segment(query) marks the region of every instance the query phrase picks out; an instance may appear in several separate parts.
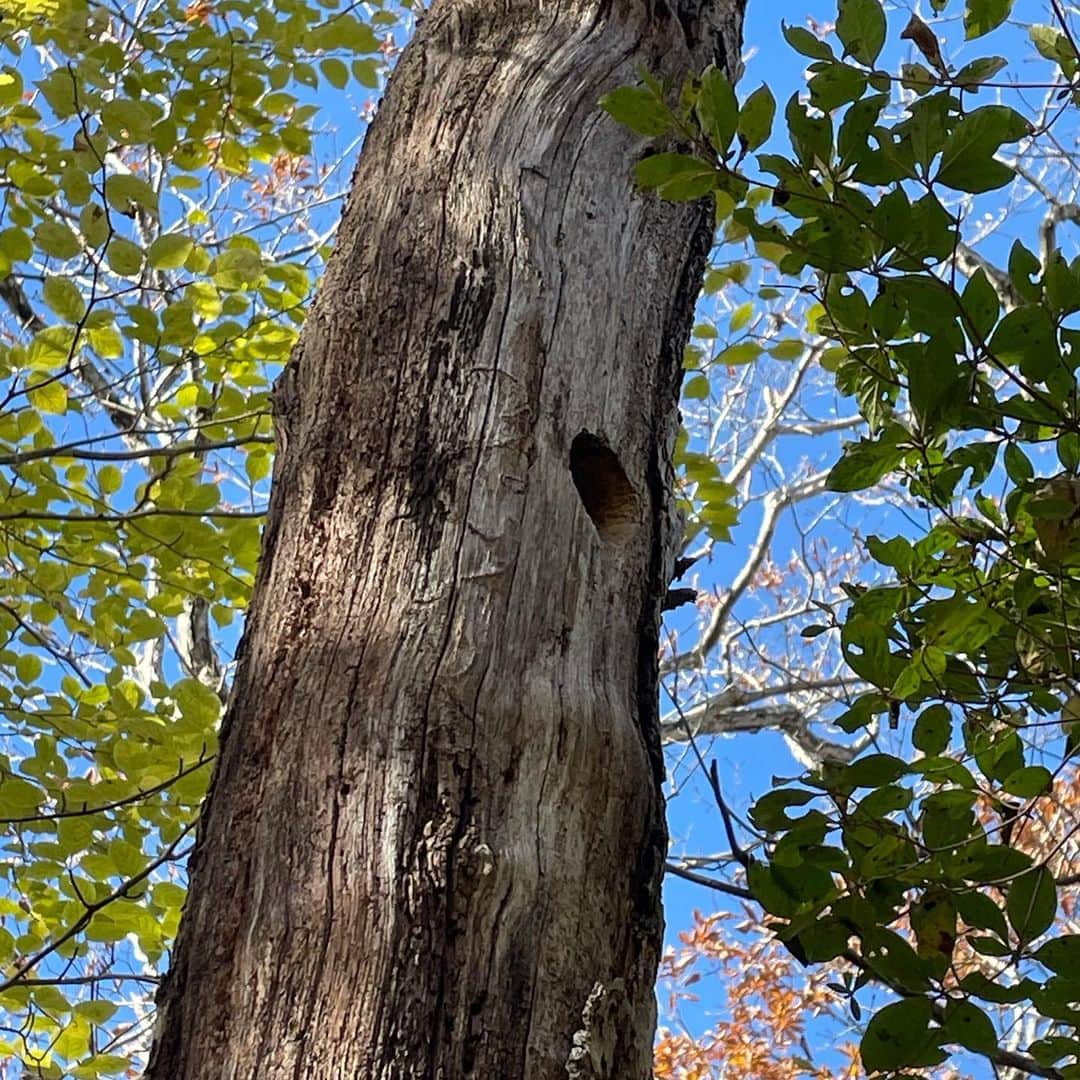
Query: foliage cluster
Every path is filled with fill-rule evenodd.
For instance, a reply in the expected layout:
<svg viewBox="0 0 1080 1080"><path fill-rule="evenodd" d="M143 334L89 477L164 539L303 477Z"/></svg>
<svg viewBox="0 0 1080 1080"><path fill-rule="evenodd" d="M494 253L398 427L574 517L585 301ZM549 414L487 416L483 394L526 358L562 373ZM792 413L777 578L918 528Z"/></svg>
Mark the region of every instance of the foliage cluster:
<svg viewBox="0 0 1080 1080"><path fill-rule="evenodd" d="M77 0L16 0L0 8L0 296L9 320L0 340L0 762L0 1013L0 1056L36 1077L113 1075L131 1070L147 1040L151 993L176 930L185 892L182 865L213 757L228 658L253 580L273 451L268 399L274 374L288 356L336 225L350 147L322 163L313 154L318 89L378 88L399 14L335 3L153 0L136 4Z"/></svg>
<svg viewBox="0 0 1080 1080"><path fill-rule="evenodd" d="M735 1074L769 1080L856 1080L860 1073L858 1049L849 1042L840 1049L847 1061L841 1071L812 1063L806 1055L808 1021L823 1014L839 1014L841 1000L827 988L828 971L802 972L747 904L739 918L732 912L720 912L705 916L695 911L692 928L679 934L680 947L665 953L660 972L661 987L667 987L667 1013L677 1017L681 1005L698 1001L696 987L720 984L725 990L724 1015L701 1037L662 1026L658 1034L654 1066L656 1080L703 1080L727 1070Z"/></svg>
<svg viewBox="0 0 1080 1080"><path fill-rule="evenodd" d="M1080 329L1080 258L1068 259L1057 243L1057 227L1080 212L1049 190L1037 235L990 259L965 243L965 228L990 194L1026 182L1021 158L1054 152L1079 100L1080 55L1067 12L1052 2L1053 22L1026 27L1047 73L1038 85L1009 80L1004 57L980 56L953 70L932 28L913 16L901 34L925 60L902 65L899 77L877 66L890 28L878 0L841 0L834 28L840 50L801 27L784 27L784 38L808 63L808 97L793 96L783 107L786 146L749 157L769 142L778 107L766 86L739 101L717 69L673 90L643 73L644 85L617 89L602 102L610 114L652 143L636 171L639 185L673 201L713 196L727 240L747 243L776 267L781 281L814 297L808 320L839 391L857 401L869 434L847 447L827 479L833 492L860 491L888 477L900 480L924 512L906 535L868 538L868 550L890 579L872 587L852 585L842 612L825 605L805 636L836 634L848 665L867 688L836 721L846 733L906 731L907 749L897 755L873 749L853 762L828 762L761 798L751 811L762 857L741 856L747 884L787 948L803 962L847 961L842 993L854 1004L868 982L891 988L895 999L872 1016L860 1042L864 1068L895 1076L941 1064L956 1047L1031 1076L1080 1077L1080 935L1059 926L1062 894L1078 881L1061 857L1076 825L1035 849L1019 841L1053 802L1055 779L1067 779L1080 738L1076 633L1080 594ZM1041 1035L1019 1052L1004 1051L988 1011L1007 1003L1042 1017ZM968 0L963 19L965 38L976 41L1007 22L1009 0ZM762 349L749 339L720 354L728 365L751 361ZM1023 89L1043 89L1045 106L1027 110ZM688 508L708 520L712 500L708 491ZM961 963L972 951L986 963Z"/></svg>

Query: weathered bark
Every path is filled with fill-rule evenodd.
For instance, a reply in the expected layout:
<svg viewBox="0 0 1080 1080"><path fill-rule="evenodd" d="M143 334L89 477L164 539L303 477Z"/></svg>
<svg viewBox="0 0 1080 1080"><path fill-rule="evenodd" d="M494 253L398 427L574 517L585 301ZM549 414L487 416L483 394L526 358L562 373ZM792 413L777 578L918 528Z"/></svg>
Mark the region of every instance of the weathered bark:
<svg viewBox="0 0 1080 1080"><path fill-rule="evenodd" d="M363 151L334 257L296 353L276 391L280 448L262 563L192 874L191 890L148 1075L155 1080L317 1078L644 1078L649 1076L661 918L658 893L665 850L656 692L657 625L676 539L668 485L681 357L712 228L708 205L671 206L633 191L630 169L647 147L598 111L597 98L645 66L676 79L712 60L737 64L738 0L664 2L438 0L400 61Z"/></svg>

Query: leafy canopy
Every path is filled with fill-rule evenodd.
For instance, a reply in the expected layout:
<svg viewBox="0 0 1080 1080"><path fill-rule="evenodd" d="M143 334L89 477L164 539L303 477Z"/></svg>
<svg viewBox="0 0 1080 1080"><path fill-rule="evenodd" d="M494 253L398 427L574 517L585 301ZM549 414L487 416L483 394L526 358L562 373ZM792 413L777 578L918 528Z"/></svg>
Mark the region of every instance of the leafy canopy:
<svg viewBox="0 0 1080 1080"><path fill-rule="evenodd" d="M292 347L333 233L346 176L333 157L317 167L311 153L319 119L314 91L377 88L386 66L386 32L398 18L377 5L241 0L115 4L93 0L15 0L0 6L0 298L10 330L0 335L0 922L0 1059L24 1062L29 1075L93 1077L124 1073L137 1063L150 1033L147 1001L176 930L185 892L182 865L213 757L227 663L253 580L271 461L270 386Z"/></svg>
<svg viewBox="0 0 1080 1080"><path fill-rule="evenodd" d="M891 990L892 1000L870 1017L860 1045L864 1068L894 1075L937 1066L958 1049L1040 1076L1080 1077L1080 937L1059 919L1076 881L1062 853L1070 835L1036 846L1032 837L1057 785L1073 772L1080 739L1080 385L1080 262L1058 249L1055 226L1080 214L1049 191L1039 235L988 258L965 242L970 219L1021 182L1022 160L1047 152L1076 116L1080 59L1070 24L1056 4L1057 25L1031 25L1030 42L1041 57L1047 106L1030 113L1001 56L981 56L954 70L946 61L934 30L915 16L897 36L912 43L912 59L895 75L878 65L893 27L878 0L840 0L833 45L800 27L784 26L784 38L807 62L807 92L778 105L766 86L738 101L724 74L712 68L677 91L643 73L643 85L616 89L601 101L606 111L649 143L635 174L639 186L671 201L712 197L725 240L750 245L792 286L814 297L808 321L841 394L854 398L866 422L866 436L848 445L828 476L832 492L859 492L886 480L904 486L926 515L907 535L868 538L869 551L883 572L877 584L848 586L844 611L824 610L807 635L837 634L844 658L865 689L835 721L845 732L903 732L907 744L898 755L872 750L847 764L828 763L760 798L751 812L760 855L742 855L747 885L781 940L804 963L845 962L847 973L838 988L858 1014L858 994L868 983ZM1036 1017L1039 1037L1019 1051L1003 1052L990 1012L1005 1003ZM968 0L962 27L968 40L979 39L1009 18L1010 0ZM686 507L697 527L708 526L708 497ZM761 349L748 340L730 363L752 360Z"/></svg>

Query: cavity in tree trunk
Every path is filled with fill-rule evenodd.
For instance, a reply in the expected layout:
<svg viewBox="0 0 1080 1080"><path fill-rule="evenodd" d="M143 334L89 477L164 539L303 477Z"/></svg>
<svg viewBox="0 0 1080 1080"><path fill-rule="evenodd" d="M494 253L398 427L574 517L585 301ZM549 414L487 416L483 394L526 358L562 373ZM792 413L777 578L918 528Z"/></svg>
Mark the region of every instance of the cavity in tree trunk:
<svg viewBox="0 0 1080 1080"><path fill-rule="evenodd" d="M709 62L737 65L740 16L733 0L515 2L437 0L399 62L362 154L332 261L297 350L275 392L280 447L259 575L191 876L191 889L148 1075L154 1080L318 1078L645 1078L651 1075L655 974L661 937L660 882L665 846L656 696L659 610L679 536L669 486L682 353L713 227L709 204L671 205L633 190L631 169L648 147L597 110L599 96L650 68L677 83Z"/></svg>

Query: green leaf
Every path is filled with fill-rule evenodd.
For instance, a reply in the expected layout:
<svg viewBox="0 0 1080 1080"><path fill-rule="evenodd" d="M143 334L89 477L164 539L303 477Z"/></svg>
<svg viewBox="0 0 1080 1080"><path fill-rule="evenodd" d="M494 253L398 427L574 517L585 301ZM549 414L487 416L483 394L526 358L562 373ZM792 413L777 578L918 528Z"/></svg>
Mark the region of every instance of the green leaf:
<svg viewBox="0 0 1080 1080"><path fill-rule="evenodd" d="M946 1007L943 1029L944 1041L958 1044L975 1053L991 1054L998 1049L998 1036L995 1026L988 1016L977 1006L969 1000L950 999Z"/></svg>
<svg viewBox="0 0 1080 1080"><path fill-rule="evenodd" d="M8 268L16 262L29 260L33 254L33 244L29 236L24 230L17 228L8 228L0 231L0 254L8 260Z"/></svg>
<svg viewBox="0 0 1080 1080"><path fill-rule="evenodd" d="M53 195L57 189L57 185L50 175L45 174L29 161L14 160L8 163L6 168L7 178L16 188L26 196L47 198Z"/></svg>
<svg viewBox="0 0 1080 1080"><path fill-rule="evenodd" d="M939 755L944 753L951 741L952 719L947 706L937 704L929 707L920 714L915 723L912 737L914 746L927 755Z"/></svg>
<svg viewBox="0 0 1080 1080"><path fill-rule="evenodd" d="M160 236L149 247L146 258L153 269L177 269L183 266L193 248L193 243L189 237L174 233Z"/></svg>
<svg viewBox="0 0 1080 1080"><path fill-rule="evenodd" d="M983 36L999 26L1010 14L1014 0L967 0L964 16L965 37L969 40Z"/></svg>
<svg viewBox="0 0 1080 1080"><path fill-rule="evenodd" d="M93 195L93 187L86 171L76 166L68 166L63 171L61 178L61 187L69 202L74 206L81 206L87 203Z"/></svg>
<svg viewBox="0 0 1080 1080"><path fill-rule="evenodd" d="M789 26L781 21L782 33L786 40L797 52L814 59L833 59L833 52L829 46L804 28L796 25Z"/></svg>
<svg viewBox="0 0 1080 1080"><path fill-rule="evenodd" d="M790 917L797 908L799 902L788 887L767 864L755 860L750 863L747 873L747 884L756 901L769 913L784 918Z"/></svg>
<svg viewBox="0 0 1080 1080"><path fill-rule="evenodd" d="M48 276L43 286L42 295L45 302L56 315L68 323L77 323L85 316L86 306L81 291L74 282L66 278Z"/></svg>
<svg viewBox="0 0 1080 1080"><path fill-rule="evenodd" d="M319 66L324 76L331 85L337 89L344 89L349 80L349 69L343 61L335 57L330 57L321 61Z"/></svg>
<svg viewBox="0 0 1080 1080"><path fill-rule="evenodd" d="M828 117L815 117L800 102L798 94L793 94L785 108L785 118L791 139L801 162L807 169L818 168L820 164L829 160L832 154L832 126Z"/></svg>
<svg viewBox="0 0 1080 1080"><path fill-rule="evenodd" d="M353 15L338 13L307 33L305 41L306 47L313 51L322 49L329 50L343 49L355 53L378 53L381 44L372 27L365 21Z"/></svg>
<svg viewBox="0 0 1080 1080"><path fill-rule="evenodd" d="M173 686L172 693L183 717L200 728L210 730L220 716L221 702L216 693L193 677L181 680Z"/></svg>
<svg viewBox="0 0 1080 1080"><path fill-rule="evenodd" d="M967 925L976 929L991 931L1003 941L1007 939L1008 932L1004 913L997 903L985 893L972 889L956 892L955 897L958 913Z"/></svg>
<svg viewBox="0 0 1080 1080"><path fill-rule="evenodd" d="M860 815L864 814L874 819L883 818L887 815L906 808L912 801L914 797L912 791L898 785L891 784L876 788L859 802L858 807Z"/></svg>
<svg viewBox="0 0 1080 1080"><path fill-rule="evenodd" d="M98 204L92 202L85 206L80 214L80 230L86 243L92 248L98 248L105 242L109 235L110 227L108 217L104 208Z"/></svg>
<svg viewBox="0 0 1080 1080"><path fill-rule="evenodd" d="M988 81L1007 66L1007 61L1002 57L995 56L977 59L967 64L959 71L955 77L956 84L969 90L975 89L981 84Z"/></svg>
<svg viewBox="0 0 1080 1080"><path fill-rule="evenodd" d="M15 669L17 678L25 685L29 685L35 682L43 670L42 660L35 654L27 653L18 656L15 661Z"/></svg>
<svg viewBox="0 0 1080 1080"><path fill-rule="evenodd" d="M259 254L247 248L236 248L225 251L214 260L210 269L215 284L223 290L234 291L254 285L263 274L263 263Z"/></svg>
<svg viewBox="0 0 1080 1080"><path fill-rule="evenodd" d="M656 190L661 197L671 201L687 201L703 197L716 187L716 173L712 167L689 155L673 152L648 156L638 164L635 170L636 179L642 188Z"/></svg>
<svg viewBox="0 0 1080 1080"><path fill-rule="evenodd" d="M1049 313L1042 305L1026 305L1012 310L1002 319L990 340L989 351L1000 363L1019 368L1025 377L1041 381L1057 368L1060 362L1055 326Z"/></svg>
<svg viewBox="0 0 1080 1080"><path fill-rule="evenodd" d="M735 333L745 328L753 317L755 313L755 308L752 301L746 301L733 311L729 324L729 329L731 333Z"/></svg>
<svg viewBox="0 0 1080 1080"><path fill-rule="evenodd" d="M864 490L875 485L899 465L903 458L903 452L892 443L865 439L857 443L846 445L843 455L830 471L826 485L829 491L842 492Z"/></svg>
<svg viewBox="0 0 1080 1080"><path fill-rule="evenodd" d="M1013 173L1009 167L995 160L993 156L1002 144L1018 140L1030 132L1028 124L1017 112L1005 106L992 105L980 108L964 117L947 137L944 144L936 180L960 191L979 193L999 188L1012 181Z"/></svg>
<svg viewBox="0 0 1080 1080"><path fill-rule="evenodd" d="M865 787L876 788L893 782L907 773L907 764L899 758L886 754L878 753L864 756L844 768L843 775L845 784L853 788Z"/></svg>
<svg viewBox="0 0 1080 1080"><path fill-rule="evenodd" d="M880 1009L869 1022L860 1044L860 1053L863 1066L868 1073L912 1067L930 1066L941 1062L945 1056L936 1045L936 1033L930 1030L932 1011L930 1001L920 996L905 999Z"/></svg>
<svg viewBox="0 0 1080 1080"><path fill-rule="evenodd" d="M256 448L247 454L245 458L245 473L254 484L270 475L272 467L272 458L270 454L261 448Z"/></svg>
<svg viewBox="0 0 1080 1080"><path fill-rule="evenodd" d="M825 67L811 78L809 85L811 104L825 112L830 112L844 104L858 100L865 90L867 83L867 75L858 69L841 63L834 63Z"/></svg>
<svg viewBox="0 0 1080 1080"><path fill-rule="evenodd" d="M9 776L0 778L0 818L20 818L32 815L44 800L44 792L36 785L18 778Z"/></svg>
<svg viewBox="0 0 1080 1080"><path fill-rule="evenodd" d="M716 364L733 367L753 362L763 351L762 347L758 342L751 340L746 340L730 346L722 351L716 358Z"/></svg>
<svg viewBox="0 0 1080 1080"><path fill-rule="evenodd" d="M708 377L702 374L696 374L683 385L682 392L683 397L690 400L705 400L710 396L711 390L710 383Z"/></svg>
<svg viewBox="0 0 1080 1080"><path fill-rule="evenodd" d="M969 280L962 294L962 307L967 318L969 335L984 341L988 338L996 323L1000 312L1000 304L997 292L990 283L985 271L980 267Z"/></svg>
<svg viewBox="0 0 1080 1080"><path fill-rule="evenodd" d="M153 188L144 180L131 174L112 174L105 180L105 199L113 209L124 215L132 215L139 207L156 216L158 205L158 197Z"/></svg>
<svg viewBox="0 0 1080 1080"><path fill-rule="evenodd" d="M76 1003L73 1008L73 1013L78 1016L84 1017L94 1024L103 1024L114 1015L118 1008L118 1003L97 999Z"/></svg>
<svg viewBox="0 0 1080 1080"><path fill-rule="evenodd" d="M1076 975L1080 970L1080 935L1072 934L1063 934L1052 938L1042 945L1035 953L1035 959L1054 972L1066 975Z"/></svg>
<svg viewBox="0 0 1080 1080"><path fill-rule="evenodd" d="M1002 782L1002 787L1007 794L1022 798L1029 798L1048 793L1051 789L1053 777L1049 770L1043 766L1026 766L1008 774Z"/></svg>
<svg viewBox="0 0 1080 1080"><path fill-rule="evenodd" d="M359 60L352 60L351 69L354 78L362 85L369 89L377 89L379 85L379 66L376 60L370 59Z"/></svg>
<svg viewBox="0 0 1080 1080"><path fill-rule="evenodd" d="M124 237L116 236L109 242L106 252L106 260L113 271L122 276L131 277L139 274L142 268L143 260L143 249Z"/></svg>
<svg viewBox="0 0 1080 1080"><path fill-rule="evenodd" d="M1005 448L1003 459L1007 474L1016 484L1022 485L1034 478L1034 468L1025 453L1014 443L1009 443Z"/></svg>
<svg viewBox="0 0 1080 1080"><path fill-rule="evenodd" d="M97 471L97 483L102 494L108 495L120 490L123 482L123 474L116 465L107 464L101 466Z"/></svg>
<svg viewBox="0 0 1080 1080"><path fill-rule="evenodd" d="M788 828L792 822L785 812L790 807L804 805L816 797L816 793L803 789L785 788L770 792L757 800L750 812L750 817L759 828L770 832L781 831Z"/></svg>
<svg viewBox="0 0 1080 1080"><path fill-rule="evenodd" d="M23 93L23 80L17 71L5 67L0 73L0 106L10 106L19 101Z"/></svg>
<svg viewBox="0 0 1080 1080"><path fill-rule="evenodd" d="M44 221L34 229L34 241L38 248L45 254L63 260L72 258L81 251L81 245L77 237L67 225L56 221Z"/></svg>
<svg viewBox="0 0 1080 1080"><path fill-rule="evenodd" d="M131 1059L121 1055L113 1054L96 1054L91 1057L81 1066L79 1076L94 1077L101 1075L116 1075L129 1072L132 1066Z"/></svg>
<svg viewBox="0 0 1080 1080"><path fill-rule="evenodd" d="M150 140L153 122L153 118L145 105L140 102L118 98L103 104L100 114L104 127L117 142L128 144L144 143Z"/></svg>
<svg viewBox="0 0 1080 1080"><path fill-rule="evenodd" d="M155 906L163 909L174 908L179 909L183 904L187 894L183 886L170 882L161 882L154 885L152 890L153 902Z"/></svg>
<svg viewBox="0 0 1080 1080"><path fill-rule="evenodd" d="M925 94L934 89L938 82L938 78L924 65L917 63L903 63L901 67L901 82L904 89L913 91L917 94Z"/></svg>
<svg viewBox="0 0 1080 1080"><path fill-rule="evenodd" d="M1020 941L1026 944L1038 937L1051 926L1057 911L1056 882L1047 867L1039 866L1031 869L1017 877L1010 883L1007 896L1006 911L1009 922Z"/></svg>
<svg viewBox="0 0 1080 1080"><path fill-rule="evenodd" d="M1012 949L1005 942L989 936L968 936L967 942L975 952L982 956L997 957L1003 957L1012 955Z"/></svg>
<svg viewBox="0 0 1080 1080"><path fill-rule="evenodd" d="M52 1045L51 1049L62 1058L77 1060L87 1053L90 1047L91 1031L91 1025L86 1018L75 1016L62 1030ZM54 1006L50 1011L55 1012L59 1011Z"/></svg>
<svg viewBox="0 0 1080 1080"><path fill-rule="evenodd" d="M31 405L42 413L54 415L64 415L68 409L68 395L65 385L57 378L51 378L35 384L28 391L27 396Z"/></svg>
<svg viewBox="0 0 1080 1080"><path fill-rule="evenodd" d="M1055 317L1065 314L1070 314L1080 308L1080 298L1077 279L1065 258L1060 251L1054 251L1050 257L1044 270L1044 292L1047 303Z"/></svg>
<svg viewBox="0 0 1080 1080"><path fill-rule="evenodd" d="M742 146L747 150L755 150L765 142L771 133L776 110L775 98L767 85L763 85L749 95L739 111L737 129Z"/></svg>
<svg viewBox="0 0 1080 1080"><path fill-rule="evenodd" d="M1029 979L1023 979L1011 985L993 981L980 972L973 972L962 979L960 985L962 990L969 994L974 994L986 1000L999 1004L1014 1004L1029 998L1036 985Z"/></svg>
<svg viewBox="0 0 1080 1080"><path fill-rule="evenodd" d="M1068 75L1074 72L1077 56L1068 39L1057 27L1035 24L1028 28L1030 39L1040 54L1047 59L1058 64Z"/></svg>
<svg viewBox="0 0 1080 1080"><path fill-rule="evenodd" d="M91 327L86 333L91 346L98 355L105 359L117 359L123 356L124 352L123 339L114 326Z"/></svg>
<svg viewBox="0 0 1080 1080"><path fill-rule="evenodd" d="M886 18L878 0L839 0L836 32L844 46L845 55L850 55L866 66L873 66L884 44L886 33Z"/></svg>
<svg viewBox="0 0 1080 1080"><path fill-rule="evenodd" d="M1028 1048L1028 1053L1042 1066L1052 1066L1063 1058L1069 1056L1076 1057L1080 1056L1080 1040L1073 1039L1060 1036L1051 1036L1033 1041ZM1071 1075L1063 1070L1062 1076L1072 1080L1076 1080L1075 1074Z"/></svg>
<svg viewBox="0 0 1080 1080"><path fill-rule="evenodd" d="M725 154L735 134L739 116L738 104L730 80L717 68L711 65L703 74L695 111L702 130L719 155Z"/></svg>
<svg viewBox="0 0 1080 1080"><path fill-rule="evenodd" d="M664 103L648 88L623 86L605 95L600 100L601 107L619 123L640 135L651 138L665 134L670 128L672 120L670 112Z"/></svg>
<svg viewBox="0 0 1080 1080"><path fill-rule="evenodd" d="M807 344L802 338L787 338L779 341L768 349L769 355L778 360L787 361L798 359L806 350Z"/></svg>
<svg viewBox="0 0 1080 1080"><path fill-rule="evenodd" d="M1013 286L1026 302L1038 302L1041 298L1039 287L1030 279L1041 270L1041 263L1036 255L1017 238L1011 247L1008 262L1008 270Z"/></svg>

